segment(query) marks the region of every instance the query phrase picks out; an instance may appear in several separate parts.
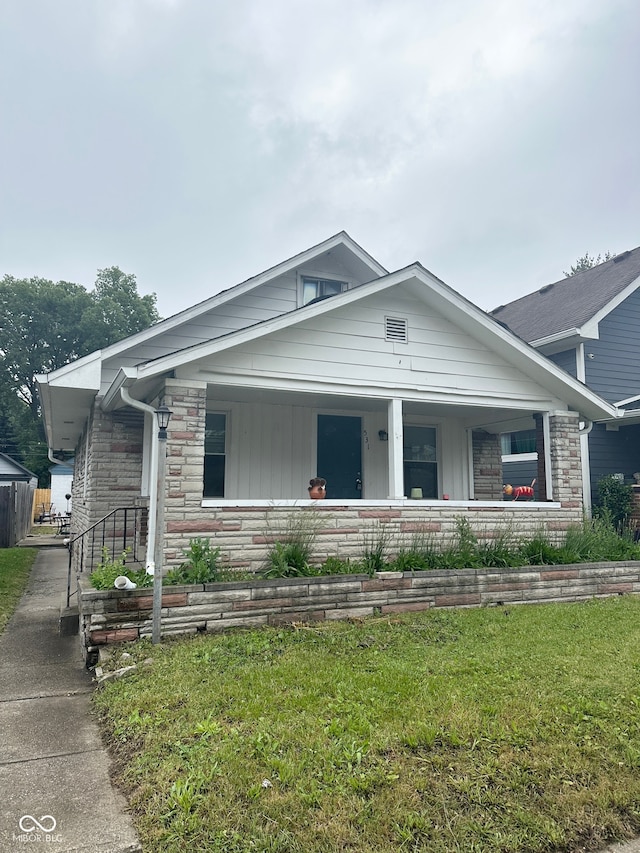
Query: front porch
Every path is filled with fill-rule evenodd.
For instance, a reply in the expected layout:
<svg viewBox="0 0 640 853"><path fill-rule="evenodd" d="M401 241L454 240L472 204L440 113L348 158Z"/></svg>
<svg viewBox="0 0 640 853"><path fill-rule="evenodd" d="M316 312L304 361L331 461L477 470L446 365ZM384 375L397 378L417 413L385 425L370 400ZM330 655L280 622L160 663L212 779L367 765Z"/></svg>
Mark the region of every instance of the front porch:
<svg viewBox="0 0 640 853"><path fill-rule="evenodd" d="M379 526L384 526L391 554L409 545L417 533L435 537L445 546L456 531L456 521L465 515L478 539L493 538L500 532L513 531L523 537L540 529L561 532L582 519L582 489L578 414L568 411L546 412L541 416L547 500L538 502L502 501L500 424L534 416L532 412L476 407L448 407L396 399L308 397L301 395L264 398L264 390L239 393L191 380L166 379L155 400L162 399L172 412L166 448L166 473L162 498L163 542L162 566L167 569L180 563L191 537L210 537L231 566L255 572L263 563L273 530L282 530L290 513L311 510L321 516L315 559L320 562L329 556L358 557ZM76 455L72 532L88 528L118 505L154 503L156 435L152 406L129 399L136 406L104 407L98 401ZM354 467L341 483L318 465L332 462L330 452L321 462L321 440L318 434L319 415L327 415L330 427L342 416L359 425L353 460L341 453L337 443L332 451L342 465ZM307 484L316 475L327 477L327 499L316 503L308 499ZM424 491L422 501L409 497L418 483ZM425 436L424 444L413 445L419 435Z"/></svg>

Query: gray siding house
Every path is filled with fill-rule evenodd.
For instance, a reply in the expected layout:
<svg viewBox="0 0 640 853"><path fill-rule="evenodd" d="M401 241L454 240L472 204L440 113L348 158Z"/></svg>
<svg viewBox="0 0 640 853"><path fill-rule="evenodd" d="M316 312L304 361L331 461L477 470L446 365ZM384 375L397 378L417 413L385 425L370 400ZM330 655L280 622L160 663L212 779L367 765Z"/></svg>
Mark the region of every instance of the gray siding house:
<svg viewBox="0 0 640 853"><path fill-rule="evenodd" d="M626 482L633 483L635 473L640 471L640 247L623 253L595 267L551 284L491 312L493 316L557 365L617 408L624 410L624 417L615 419L607 418L584 424L581 437L585 505L588 510L596 493L598 480L606 474L623 474ZM517 437L503 437L504 481L525 483L537 474L537 453L524 445L517 453Z"/></svg>
<svg viewBox="0 0 640 853"><path fill-rule="evenodd" d="M583 517L579 422L616 418L616 409L417 263L390 273L343 232L138 334L38 378L49 449L75 452L71 533L75 565L88 557L78 538L118 508L147 506L149 527L138 530L149 564L177 565L191 537L211 537L232 565L252 570L261 566L271 531L296 512L313 511L322 522L318 557L357 555L371 530L384 524L398 549L417 533L447 538L464 515L476 531L491 536L501 527L523 532L544 526L560 532ZM503 503L500 434L525 429L536 421L540 431L545 487L543 501ZM163 403L173 412L168 428L166 478L158 477L159 442L154 412ZM311 501L306 487L315 476L327 479L326 500Z"/></svg>

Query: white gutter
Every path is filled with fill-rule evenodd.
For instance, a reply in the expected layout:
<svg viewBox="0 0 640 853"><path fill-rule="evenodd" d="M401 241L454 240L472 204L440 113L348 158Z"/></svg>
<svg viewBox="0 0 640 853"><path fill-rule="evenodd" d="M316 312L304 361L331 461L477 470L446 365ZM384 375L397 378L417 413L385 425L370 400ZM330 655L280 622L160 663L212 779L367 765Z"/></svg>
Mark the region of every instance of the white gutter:
<svg viewBox="0 0 640 853"><path fill-rule="evenodd" d="M151 476L149 484L149 509L147 543L146 560L146 570L151 575L155 567L155 553L156 523L158 496L158 485L156 477ZM158 431L153 428L155 420L155 408L131 397L127 388L121 386L119 390L122 400L133 408L143 411L152 418L152 427L151 434L152 438L151 449L150 472L157 472L158 449Z"/></svg>
<svg viewBox="0 0 640 853"><path fill-rule="evenodd" d="M635 396L613 403L617 407L623 407L629 404L634 403L640 400L640 395L635 395Z"/></svg>
<svg viewBox="0 0 640 853"><path fill-rule="evenodd" d="M55 458L53 455L54 451L50 448L48 448L48 459L52 462L56 464L68 465L68 461Z"/></svg>

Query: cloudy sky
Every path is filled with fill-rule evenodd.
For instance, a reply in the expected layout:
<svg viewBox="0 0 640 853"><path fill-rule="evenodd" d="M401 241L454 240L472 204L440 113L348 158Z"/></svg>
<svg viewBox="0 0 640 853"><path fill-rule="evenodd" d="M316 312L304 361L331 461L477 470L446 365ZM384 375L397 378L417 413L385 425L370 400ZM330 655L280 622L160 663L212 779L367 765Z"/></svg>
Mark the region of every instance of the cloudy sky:
<svg viewBox="0 0 640 853"><path fill-rule="evenodd" d="M343 229L391 271L416 260L486 310L557 279L581 254L623 250L640 245L640 9L634 0L184 0L2 0L0 16L0 273L76 281L91 289L98 268L114 265L136 274L140 293L157 292L160 314L165 317L265 269Z"/></svg>

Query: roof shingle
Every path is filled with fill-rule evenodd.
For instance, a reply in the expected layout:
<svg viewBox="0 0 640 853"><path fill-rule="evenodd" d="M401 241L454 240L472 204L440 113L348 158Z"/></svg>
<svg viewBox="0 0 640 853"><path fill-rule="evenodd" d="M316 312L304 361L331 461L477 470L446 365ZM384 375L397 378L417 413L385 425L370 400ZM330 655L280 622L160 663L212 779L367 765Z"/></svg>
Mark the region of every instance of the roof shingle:
<svg viewBox="0 0 640 853"><path fill-rule="evenodd" d="M526 341L531 342L580 327L600 312L612 300L629 285L640 276L640 246L587 270L545 286L537 291L493 310L490 315L505 324L514 332Z"/></svg>

